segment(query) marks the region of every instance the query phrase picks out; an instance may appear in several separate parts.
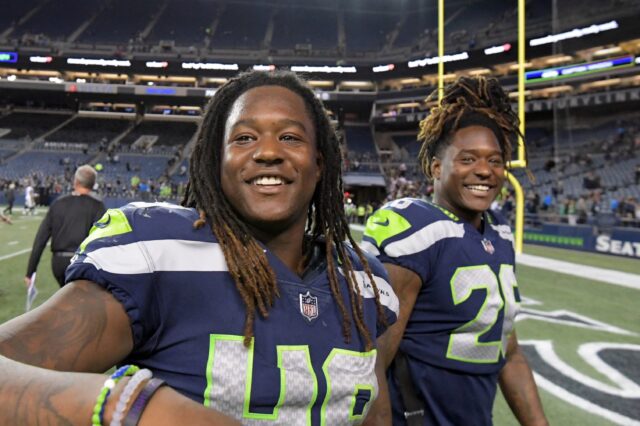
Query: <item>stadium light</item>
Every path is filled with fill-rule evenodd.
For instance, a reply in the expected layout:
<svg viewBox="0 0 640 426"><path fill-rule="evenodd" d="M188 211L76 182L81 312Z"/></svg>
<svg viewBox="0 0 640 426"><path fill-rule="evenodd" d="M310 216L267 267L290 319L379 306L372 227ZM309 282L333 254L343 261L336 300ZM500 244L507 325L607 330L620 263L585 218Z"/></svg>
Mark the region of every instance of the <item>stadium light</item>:
<svg viewBox="0 0 640 426"><path fill-rule="evenodd" d="M441 63L452 62L465 60L469 59L469 55L467 51L459 53L448 55L444 55L441 57L438 56L434 57L429 57L421 59L410 61L407 64L409 68L423 67L429 65L435 65Z"/></svg>
<svg viewBox="0 0 640 426"><path fill-rule="evenodd" d="M477 69L473 69L468 71L467 73L472 76L484 75L491 74L491 70L487 68L479 68Z"/></svg>
<svg viewBox="0 0 640 426"><path fill-rule="evenodd" d="M381 65L375 66L371 70L375 73L392 71L395 67L395 65L393 64L389 64L385 65Z"/></svg>
<svg viewBox="0 0 640 426"><path fill-rule="evenodd" d="M334 82L329 80L311 80L307 83L312 87L332 87L334 84Z"/></svg>
<svg viewBox="0 0 640 426"><path fill-rule="evenodd" d="M162 68L167 68L168 66L168 62L166 61L147 61L144 65L148 68L155 68L153 69Z"/></svg>
<svg viewBox="0 0 640 426"><path fill-rule="evenodd" d="M274 71L276 68L276 66L274 65L253 65L253 70L260 71Z"/></svg>
<svg viewBox="0 0 640 426"><path fill-rule="evenodd" d="M356 66L309 66L305 65L303 66L291 66L290 70L294 72L322 73L356 73L357 71Z"/></svg>
<svg viewBox="0 0 640 426"><path fill-rule="evenodd" d="M622 48L618 46L613 46L615 47L603 48L598 50L593 53L594 56L601 56L617 54L622 52Z"/></svg>
<svg viewBox="0 0 640 426"><path fill-rule="evenodd" d="M127 67L131 67L131 63L129 60L107 59L99 59L77 58L67 58L67 64L71 65L92 66Z"/></svg>
<svg viewBox="0 0 640 426"><path fill-rule="evenodd" d="M361 87L369 87L373 86L373 83L369 81L343 81L340 85L347 87L352 87L356 88Z"/></svg>
<svg viewBox="0 0 640 426"><path fill-rule="evenodd" d="M505 44L498 46L494 46L484 49L485 56L486 55L490 55L502 53L509 51L512 47L510 43L505 43Z"/></svg>
<svg viewBox="0 0 640 426"><path fill-rule="evenodd" d="M544 60L544 63L552 65L554 64L563 63L573 60L573 57L569 55L559 55L557 56L553 56L548 58Z"/></svg>
<svg viewBox="0 0 640 426"><path fill-rule="evenodd" d="M586 35L598 34L598 33L619 28L617 21L614 20L609 22L601 24L594 24L588 27L578 28L562 33L549 35L542 37L530 40L529 45L533 47L545 44L555 43L563 40L582 37Z"/></svg>
<svg viewBox="0 0 640 426"><path fill-rule="evenodd" d="M209 63L193 62L183 62L181 65L182 69L205 70L222 70L235 71L239 70L238 64Z"/></svg>
<svg viewBox="0 0 640 426"><path fill-rule="evenodd" d="M29 59L30 62L37 63L48 63L52 62L53 58L50 56L31 56Z"/></svg>

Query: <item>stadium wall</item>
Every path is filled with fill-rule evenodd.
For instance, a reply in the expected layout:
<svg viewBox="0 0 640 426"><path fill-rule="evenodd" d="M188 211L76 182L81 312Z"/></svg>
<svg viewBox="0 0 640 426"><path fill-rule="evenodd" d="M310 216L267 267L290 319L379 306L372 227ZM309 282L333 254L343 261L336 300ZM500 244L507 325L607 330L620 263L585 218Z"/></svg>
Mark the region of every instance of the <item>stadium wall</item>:
<svg viewBox="0 0 640 426"><path fill-rule="evenodd" d="M524 237L524 242L533 244L614 255L624 257L640 259L640 229L614 227L604 232L596 226L582 225L544 224L539 228L525 228Z"/></svg>

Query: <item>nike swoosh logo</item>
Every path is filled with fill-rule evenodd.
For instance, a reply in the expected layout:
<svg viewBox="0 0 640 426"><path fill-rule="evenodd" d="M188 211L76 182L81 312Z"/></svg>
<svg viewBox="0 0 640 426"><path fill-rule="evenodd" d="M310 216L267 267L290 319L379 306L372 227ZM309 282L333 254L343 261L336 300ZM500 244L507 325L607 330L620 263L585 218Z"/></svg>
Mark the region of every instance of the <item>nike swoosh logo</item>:
<svg viewBox="0 0 640 426"><path fill-rule="evenodd" d="M383 222L377 221L373 221L373 225L374 224L382 226L388 226L390 222L388 218Z"/></svg>
<svg viewBox="0 0 640 426"><path fill-rule="evenodd" d="M107 215L107 220L104 222L97 222L93 225L96 226L98 228L105 228L109 225L111 220L111 217L108 213Z"/></svg>

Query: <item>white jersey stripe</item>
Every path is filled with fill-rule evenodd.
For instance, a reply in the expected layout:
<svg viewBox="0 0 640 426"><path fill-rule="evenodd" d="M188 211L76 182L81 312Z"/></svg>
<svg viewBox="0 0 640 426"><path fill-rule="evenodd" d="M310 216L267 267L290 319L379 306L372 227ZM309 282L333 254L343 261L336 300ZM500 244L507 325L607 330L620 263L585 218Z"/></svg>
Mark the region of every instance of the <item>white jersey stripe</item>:
<svg viewBox="0 0 640 426"><path fill-rule="evenodd" d="M164 208L168 210L176 209L187 210L191 210L190 208L167 202L145 202L140 201L136 202L132 202L127 205L132 206L136 208L159 207Z"/></svg>
<svg viewBox="0 0 640 426"><path fill-rule="evenodd" d="M498 233L501 238L509 241L514 242L514 238L511 229L508 225L493 225L492 223L491 228L493 229Z"/></svg>
<svg viewBox="0 0 640 426"><path fill-rule="evenodd" d="M151 240L118 246L101 248L89 253L83 261L107 272L121 274L138 274L151 273L157 271L170 271L219 272L228 270L223 252L218 243L212 243L184 240ZM389 309L398 314L399 304L398 300L387 281L380 277L374 275L375 282L379 290L381 303ZM374 298L374 293L370 285L363 284L369 281L364 271L355 271L357 280L364 298Z"/></svg>
<svg viewBox="0 0 640 426"><path fill-rule="evenodd" d="M151 240L118 246L101 248L88 253L83 262L93 264L97 269L101 269L107 272L119 274L136 274L151 273L157 271L176 271L215 272L228 270L222 250L218 243L202 242L186 240Z"/></svg>
<svg viewBox="0 0 640 426"><path fill-rule="evenodd" d="M399 301L390 284L383 278L372 273L376 286L379 292L381 305L394 312L398 317L399 313ZM374 298L375 295L369 279L364 271L354 271L359 288L363 298ZM344 276L344 272L342 268L339 268L339 272Z"/></svg>
<svg viewBox="0 0 640 426"><path fill-rule="evenodd" d="M376 246L368 241L364 240L360 242L359 246L362 250L367 252L375 256L379 256L380 252Z"/></svg>
<svg viewBox="0 0 640 426"><path fill-rule="evenodd" d="M465 233L463 223L458 223L448 220L442 220L434 222L405 238L388 244L385 249L385 253L389 256L393 258L410 255L424 251L442 239L451 238L462 238Z"/></svg>

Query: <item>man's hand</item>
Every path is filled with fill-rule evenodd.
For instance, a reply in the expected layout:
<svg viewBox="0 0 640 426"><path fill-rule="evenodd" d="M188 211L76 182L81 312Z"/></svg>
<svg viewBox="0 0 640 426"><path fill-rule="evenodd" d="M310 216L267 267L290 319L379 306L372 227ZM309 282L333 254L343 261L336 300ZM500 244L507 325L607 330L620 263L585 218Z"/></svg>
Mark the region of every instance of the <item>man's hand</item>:
<svg viewBox="0 0 640 426"><path fill-rule="evenodd" d="M26 288L29 288L31 282L31 278L27 276L25 276L24 279L24 281Z"/></svg>

